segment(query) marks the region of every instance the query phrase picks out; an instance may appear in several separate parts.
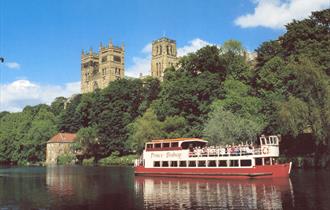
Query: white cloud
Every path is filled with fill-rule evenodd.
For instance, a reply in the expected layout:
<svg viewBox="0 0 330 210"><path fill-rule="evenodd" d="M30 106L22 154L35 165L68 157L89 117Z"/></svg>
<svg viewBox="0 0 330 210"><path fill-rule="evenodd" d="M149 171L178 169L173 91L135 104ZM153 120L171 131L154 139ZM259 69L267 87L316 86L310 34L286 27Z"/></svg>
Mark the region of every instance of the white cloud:
<svg viewBox="0 0 330 210"><path fill-rule="evenodd" d="M14 112L21 111L25 106L30 105L36 105L42 103L50 104L55 98L60 96L69 97L72 95L80 92L80 82L68 83L62 86L58 85L44 85L35 83L28 80L17 80L8 84L0 84L0 111L9 111Z"/></svg>
<svg viewBox="0 0 330 210"><path fill-rule="evenodd" d="M284 25L288 23L294 19L299 20L306 18L311 15L311 12L327 8L329 8L330 6L329 0L258 0L252 2L256 4L253 14L247 14L239 17L235 20L235 24L243 28L256 27L260 26L275 29L279 29L284 28Z"/></svg>
<svg viewBox="0 0 330 210"><path fill-rule="evenodd" d="M16 62L8 62L4 63L6 67L8 67L10 69L20 69L20 64Z"/></svg>
<svg viewBox="0 0 330 210"><path fill-rule="evenodd" d="M206 46L208 45L212 45L212 44L199 38L197 38L188 42L189 44L177 49L178 56L183 56L188 54L189 53L195 52L201 48Z"/></svg>
<svg viewBox="0 0 330 210"><path fill-rule="evenodd" d="M131 77L135 77L138 78L141 72L144 75L150 75L152 46L152 43L148 43L141 51L143 55L144 56L138 57L133 57L133 64L129 67L127 68L126 75ZM177 48L177 52L178 56L183 56L196 51L203 47L207 45L212 45L212 44L199 38L197 38L188 42L188 44L180 48Z"/></svg>
<svg viewBox="0 0 330 210"><path fill-rule="evenodd" d="M127 68L127 70L126 75L132 77L138 78L140 75L141 72L143 76L148 75L150 75L151 61L151 52L150 55L148 55L144 57L133 57L133 65Z"/></svg>

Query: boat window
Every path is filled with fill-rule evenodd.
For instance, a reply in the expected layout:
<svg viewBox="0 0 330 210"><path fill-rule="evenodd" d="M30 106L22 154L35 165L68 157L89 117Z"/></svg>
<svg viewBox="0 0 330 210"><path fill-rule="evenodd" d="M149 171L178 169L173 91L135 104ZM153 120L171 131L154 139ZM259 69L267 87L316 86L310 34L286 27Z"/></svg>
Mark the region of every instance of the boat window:
<svg viewBox="0 0 330 210"><path fill-rule="evenodd" d="M160 161L154 161L154 167L160 167Z"/></svg>
<svg viewBox="0 0 330 210"><path fill-rule="evenodd" d="M256 158L255 161L255 165L262 165L262 159L260 158Z"/></svg>
<svg viewBox="0 0 330 210"><path fill-rule="evenodd" d="M189 147L190 144L192 148L197 147L204 147L206 144L206 142L191 141L187 141L182 143L181 144L182 149L188 149Z"/></svg>
<svg viewBox="0 0 330 210"><path fill-rule="evenodd" d="M208 167L216 167L216 161L215 160L212 160L208 161Z"/></svg>
<svg viewBox="0 0 330 210"><path fill-rule="evenodd" d="M171 145L171 147L178 147L178 142L172 142Z"/></svg>
<svg viewBox="0 0 330 210"><path fill-rule="evenodd" d="M227 167L227 161L225 160L219 160L218 165L220 167Z"/></svg>
<svg viewBox="0 0 330 210"><path fill-rule="evenodd" d="M230 160L230 166L233 167L238 167L239 165L238 164L238 160Z"/></svg>
<svg viewBox="0 0 330 210"><path fill-rule="evenodd" d="M241 162L241 166L251 166L252 165L252 161L250 159L248 160L240 160Z"/></svg>
<svg viewBox="0 0 330 210"><path fill-rule="evenodd" d="M154 147L157 148L161 148L161 143L156 143Z"/></svg>
<svg viewBox="0 0 330 210"><path fill-rule="evenodd" d="M196 167L196 161L189 161L189 167Z"/></svg>
<svg viewBox="0 0 330 210"><path fill-rule="evenodd" d="M169 165L168 161L162 161L162 167L168 167Z"/></svg>
<svg viewBox="0 0 330 210"><path fill-rule="evenodd" d="M163 143L163 148L168 148L170 145L170 143Z"/></svg>
<svg viewBox="0 0 330 210"><path fill-rule="evenodd" d="M264 164L266 165L270 165L270 159L271 158L267 157L264 159Z"/></svg>
<svg viewBox="0 0 330 210"><path fill-rule="evenodd" d="M178 166L177 161L171 161L171 167L177 167Z"/></svg>
<svg viewBox="0 0 330 210"><path fill-rule="evenodd" d="M198 161L198 167L206 167L206 161Z"/></svg>
<svg viewBox="0 0 330 210"><path fill-rule="evenodd" d="M153 148L153 144L147 144L147 148Z"/></svg>
<svg viewBox="0 0 330 210"><path fill-rule="evenodd" d="M187 166L187 162L185 161L180 161L180 167L186 167Z"/></svg>

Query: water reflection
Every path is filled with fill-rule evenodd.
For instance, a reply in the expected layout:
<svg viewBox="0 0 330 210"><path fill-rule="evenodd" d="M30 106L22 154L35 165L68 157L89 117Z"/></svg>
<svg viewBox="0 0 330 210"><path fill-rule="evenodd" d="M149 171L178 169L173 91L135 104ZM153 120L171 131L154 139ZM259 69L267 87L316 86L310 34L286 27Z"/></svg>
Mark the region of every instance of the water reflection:
<svg viewBox="0 0 330 210"><path fill-rule="evenodd" d="M294 208L294 202L292 186L291 182L289 178L273 179L243 180L211 180L189 179L159 178L145 177L135 177L135 187L136 193L143 196L145 208L184 209L188 208L201 209L209 208L224 209L289 209ZM283 202L284 198L287 202Z"/></svg>

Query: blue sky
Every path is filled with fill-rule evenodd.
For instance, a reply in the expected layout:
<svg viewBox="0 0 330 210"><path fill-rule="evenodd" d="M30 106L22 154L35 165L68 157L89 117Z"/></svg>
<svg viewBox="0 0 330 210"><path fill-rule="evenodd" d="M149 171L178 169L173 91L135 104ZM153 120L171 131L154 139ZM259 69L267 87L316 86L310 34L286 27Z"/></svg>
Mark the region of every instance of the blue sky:
<svg viewBox="0 0 330 210"><path fill-rule="evenodd" d="M312 4L307 0L256 0L252 1L244 0L223 1L217 0L128 0L114 1L96 0L92 1L82 0L36 0L30 1L2 0L0 10L0 56L5 57L6 62L0 65L0 110L19 111L26 105L33 105L39 103L49 103L57 96L62 95L67 96L79 91L80 71L80 57L82 49L88 50L92 46L94 51L98 49L100 42L107 43L111 37L115 45L125 44L125 66L127 75L134 76L141 72L145 74L149 72L150 50L148 46L152 40L159 38L164 34L168 37L176 40L178 48L182 54L195 51L206 44L220 44L229 39L238 39L251 52L265 41L276 38L285 32L284 24L294 19L301 19L307 17L312 10L317 10L329 7L328 0L315 0Z"/></svg>

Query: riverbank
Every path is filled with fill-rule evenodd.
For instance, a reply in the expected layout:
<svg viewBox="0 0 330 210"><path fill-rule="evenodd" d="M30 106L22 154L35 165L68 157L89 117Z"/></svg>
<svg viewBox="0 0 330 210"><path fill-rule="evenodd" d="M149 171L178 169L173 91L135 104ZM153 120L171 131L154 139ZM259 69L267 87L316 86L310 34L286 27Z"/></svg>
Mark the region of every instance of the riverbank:
<svg viewBox="0 0 330 210"><path fill-rule="evenodd" d="M113 153L113 154L107 157L96 160L95 159L94 157L86 159L80 160L77 159L76 156L68 154L66 155L59 156L58 159L57 164L60 165L73 165L77 164L87 166L95 165L102 166L130 166L134 165L134 160L138 158L138 155L132 154L124 156L119 156L119 154L117 153Z"/></svg>

